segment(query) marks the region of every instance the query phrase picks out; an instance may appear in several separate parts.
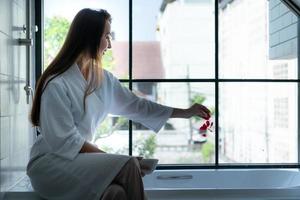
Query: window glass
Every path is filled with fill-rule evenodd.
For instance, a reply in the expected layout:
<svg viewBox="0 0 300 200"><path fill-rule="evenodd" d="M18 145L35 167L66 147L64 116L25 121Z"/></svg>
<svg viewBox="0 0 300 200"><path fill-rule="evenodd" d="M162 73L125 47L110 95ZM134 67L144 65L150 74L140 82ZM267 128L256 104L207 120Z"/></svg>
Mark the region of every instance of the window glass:
<svg viewBox="0 0 300 200"><path fill-rule="evenodd" d="M153 0L149 1L141 0L133 0L133 54L133 78L138 79L162 79L166 78L170 79L183 78L214 78L214 36L214 0L209 0L188 2L190 1L171 1Z"/></svg>
<svg viewBox="0 0 300 200"><path fill-rule="evenodd" d="M220 103L219 122L220 140L219 147L220 155L219 153L220 162L225 163L297 163L298 157L298 116L298 83L222 83L220 86Z"/></svg>
<svg viewBox="0 0 300 200"><path fill-rule="evenodd" d="M215 165L215 130L219 131L218 159L220 164L264 164L277 163L286 164L298 162L299 139L298 116L298 81L298 18L279 0L218 0L218 41L215 41L215 0L184 0L176 1L154 0L132 0L132 30L129 30L129 0L44 0L44 68L46 68L58 52L64 41L71 22L77 12L83 8L105 9L112 14L112 49L107 51L103 59L103 68L110 70L118 79L124 79L128 88L129 82L133 83L133 93L143 98L172 107L187 108L194 103L201 103L208 107L213 114L210 122L214 123L209 130L198 130L206 121L196 117L189 119L171 118L157 135L141 124L133 122L132 154L149 158L159 158L159 164L182 164ZM128 119L116 116L109 116L98 128L93 142L100 148L110 153L129 154L129 126ZM132 32L132 59L129 58L129 32ZM131 66L133 80L129 80L129 70ZM215 60L218 60L218 72L215 72ZM218 105L218 113L215 112L216 94ZM218 42L219 52L215 52L215 42ZM219 126L215 127L215 117L218 117ZM204 82L200 79L215 79L210 82ZM163 79L164 82L156 82L151 79ZM139 81L133 79L148 79L145 81ZM231 79L240 79L239 83ZM133 62L129 67L129 59ZM261 79L256 81L247 79Z"/></svg>
<svg viewBox="0 0 300 200"><path fill-rule="evenodd" d="M129 153L128 127L128 119L121 117L109 116L101 123L97 129L95 136L93 140L93 143L95 143L97 147L104 151L108 153L115 153L119 154L128 155Z"/></svg>
<svg viewBox="0 0 300 200"><path fill-rule="evenodd" d="M114 73L116 77L125 79L128 78L128 55L129 11L129 5L128 0L89 0L91 1L83 0L44 0L44 68L46 68L57 54L61 47L65 39L67 32L74 17L82 8L101 9L106 9L112 16L111 33L112 31L112 49L107 51L104 56L102 64L104 68Z"/></svg>
<svg viewBox="0 0 300 200"><path fill-rule="evenodd" d="M219 58L220 70L219 72L220 78L230 78L247 79L251 78L270 79L298 79L298 53L297 42L298 30L297 16L290 11L280 0L261 0L257 1L249 0L234 0L234 1L220 0L219 13Z"/></svg>
<svg viewBox="0 0 300 200"><path fill-rule="evenodd" d="M206 130L201 130L199 129L206 121L198 117L194 117L190 119L173 118L169 119L165 125L157 135L140 124L135 123L133 129L133 154L148 157L153 157L158 158L160 164L213 164L215 159L215 129L214 125ZM134 90L136 94L143 98L166 105L179 108L187 108L194 103L200 103L207 106L211 110L212 114L210 122L214 123L215 110L214 89L214 84L210 83L164 83L142 82L134 83Z"/></svg>

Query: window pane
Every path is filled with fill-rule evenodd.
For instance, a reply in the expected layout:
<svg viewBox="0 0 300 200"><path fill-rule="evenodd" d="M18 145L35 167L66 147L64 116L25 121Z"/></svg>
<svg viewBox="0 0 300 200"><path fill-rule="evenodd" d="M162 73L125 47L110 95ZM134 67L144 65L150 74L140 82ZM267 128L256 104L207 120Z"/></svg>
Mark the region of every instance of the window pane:
<svg viewBox="0 0 300 200"><path fill-rule="evenodd" d="M298 83L222 83L220 86L220 109L219 116L220 144L219 148L220 152L220 162L227 163L297 163L298 153Z"/></svg>
<svg viewBox="0 0 300 200"><path fill-rule="evenodd" d="M141 0L133 0L133 78L140 79L181 78L214 78L214 0L174 1L153 0L149 1Z"/></svg>
<svg viewBox="0 0 300 200"><path fill-rule="evenodd" d="M297 59L298 55L297 40L298 35L297 28L297 18L280 0L258 0L260 1L246 0L232 1L220 0L219 13L219 30L220 52L219 56L220 70L219 74L221 78L241 78L286 79L298 79Z"/></svg>
<svg viewBox="0 0 300 200"><path fill-rule="evenodd" d="M134 124L133 129L133 155L140 155L146 157L159 159L159 164L193 164L191 163L203 164L214 163L214 145L215 138L213 125L210 130L204 131L199 131L199 127L206 122L202 119L194 117L190 120L186 119L173 118L168 120L166 124L157 135L154 132L147 129L140 124ZM214 84L210 83L158 83L149 82L145 83L134 83L134 91L140 96L159 103L169 106L181 108L187 108L194 102L200 103L208 107L213 113L211 121L212 123L214 120Z"/></svg>
<svg viewBox="0 0 300 200"><path fill-rule="evenodd" d="M94 143L102 150L103 150L108 153L114 153L128 155L129 153L129 121L127 118L111 115L109 114L104 121L100 123L97 129L94 139ZM128 83L122 83L123 86L128 88Z"/></svg>
<svg viewBox="0 0 300 200"><path fill-rule="evenodd" d="M99 148L104 151L108 153L114 153L128 155L129 153L129 133L128 129L129 129L128 119L121 117L116 117L110 116L105 119L97 129L94 140L94 142L97 146Z"/></svg>
<svg viewBox="0 0 300 200"><path fill-rule="evenodd" d="M44 19L45 17L44 26L44 68L46 68L57 54L63 43L72 21L76 14L83 8L102 9L106 9L112 16L111 33L112 31L112 49L107 51L103 58L103 67L114 73L119 78L128 78L128 43L129 5L128 0L116 0L112 1L108 0L95 0L91 1L81 0L44 0Z"/></svg>

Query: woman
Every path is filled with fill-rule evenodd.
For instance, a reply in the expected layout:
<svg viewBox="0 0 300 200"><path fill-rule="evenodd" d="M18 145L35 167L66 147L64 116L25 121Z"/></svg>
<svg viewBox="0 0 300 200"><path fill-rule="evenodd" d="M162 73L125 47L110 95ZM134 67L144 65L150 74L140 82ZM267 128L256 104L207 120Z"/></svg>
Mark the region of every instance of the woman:
<svg viewBox="0 0 300 200"><path fill-rule="evenodd" d="M180 109L164 106L138 97L129 90L121 86L120 82L109 72L101 68L101 59L107 48L111 48L110 33L111 16L107 11L103 10L98 11L89 9L83 9L75 16L65 41L61 50L39 79L36 89L31 114L31 123L41 131L31 150L31 157L27 167L27 173L30 178L33 188L43 197L47 199L76 200L122 199L135 200L145 200L141 168L145 167L140 165L138 159L130 156L111 154L106 153L92 144L90 142L97 126L109 113L123 116L140 123L157 133L170 117L188 118L195 115L205 118L210 118L210 112L206 107L196 104L188 109Z"/></svg>

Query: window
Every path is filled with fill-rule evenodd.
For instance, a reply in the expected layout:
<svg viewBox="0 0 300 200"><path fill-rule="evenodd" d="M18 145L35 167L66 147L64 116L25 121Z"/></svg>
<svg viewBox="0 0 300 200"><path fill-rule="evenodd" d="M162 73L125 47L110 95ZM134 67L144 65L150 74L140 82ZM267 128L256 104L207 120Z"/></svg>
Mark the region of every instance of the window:
<svg viewBox="0 0 300 200"><path fill-rule="evenodd" d="M133 89L138 91L141 96L150 100L171 106L185 108L189 107L194 102L204 103L213 110L215 106L214 91L214 82L190 82L189 79L210 78L214 77L214 15L213 11L214 7L213 1L197 1L191 2L177 1L169 2L157 0L152 1L134 0L132 3L133 14L132 23L132 65ZM170 119L160 133L156 135L152 131L140 129L137 127L133 127L133 154L143 154L138 145L139 141L149 141L152 145L150 149L151 154L146 156L159 158L159 164L213 164L215 159L214 149L215 145L214 133L200 133L199 129L203 120L196 118L190 120L182 119ZM143 91L142 86L152 87L152 96Z"/></svg>
<svg viewBox="0 0 300 200"><path fill-rule="evenodd" d="M111 116L100 126L95 138L95 143L109 152L159 158L160 168L192 168L203 167L214 168L218 166L230 167L234 166L245 167L254 166L287 167L299 165L299 117L298 34L298 19L281 0L218 0L176 0L172 1L162 0L95 0L91 1L79 0L44 0L45 14L44 54L45 68L61 46L73 16L81 9L86 7L107 9L113 16L112 27L113 36L112 49L104 58L104 67L117 76L123 84L139 96L166 105L185 109L195 103L205 104L211 111L213 126L211 131L202 132L198 129L205 121L196 117L189 119L170 119L157 135L140 124L119 117ZM68 5L69 10L61 10Z"/></svg>
<svg viewBox="0 0 300 200"><path fill-rule="evenodd" d="M298 97L298 51L297 46L298 40L297 23L298 19L285 5L278 0L262 1L236 0L234 1L220 1L219 18L219 37L220 41L219 68L219 75L221 79L219 86L219 113L220 145L220 163L264 163L298 163L298 109L299 102Z"/></svg>
<svg viewBox="0 0 300 200"><path fill-rule="evenodd" d="M44 69L46 67L58 52L61 47L66 36L67 32L74 17L78 11L84 8L101 9L105 9L109 11L113 19L113 23L111 24L112 42L113 49L108 51L103 58L103 63L104 67L115 74L119 78L128 78L128 44L129 26L128 28L129 20L129 6L127 0L116 0L112 1L108 0L95 0L91 1L81 0L44 0Z"/></svg>

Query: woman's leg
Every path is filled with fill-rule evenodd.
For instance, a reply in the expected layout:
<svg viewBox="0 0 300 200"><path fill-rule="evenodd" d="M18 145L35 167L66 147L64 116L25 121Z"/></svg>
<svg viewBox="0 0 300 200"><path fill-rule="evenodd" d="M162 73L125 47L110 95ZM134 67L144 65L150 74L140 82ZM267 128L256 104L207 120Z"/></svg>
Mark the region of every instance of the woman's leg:
<svg viewBox="0 0 300 200"><path fill-rule="evenodd" d="M128 160L128 161L124 166L119 173L115 178L113 181L114 182L121 185L125 190L127 194L127 199L134 200L145 200L147 199L144 192L144 188L142 180L141 171L139 163L137 159L133 157Z"/></svg>
<svg viewBox="0 0 300 200"><path fill-rule="evenodd" d="M124 189L124 188L117 184L112 184L107 187L107 188L104 192L102 197L101 200L127 200L127 195Z"/></svg>

